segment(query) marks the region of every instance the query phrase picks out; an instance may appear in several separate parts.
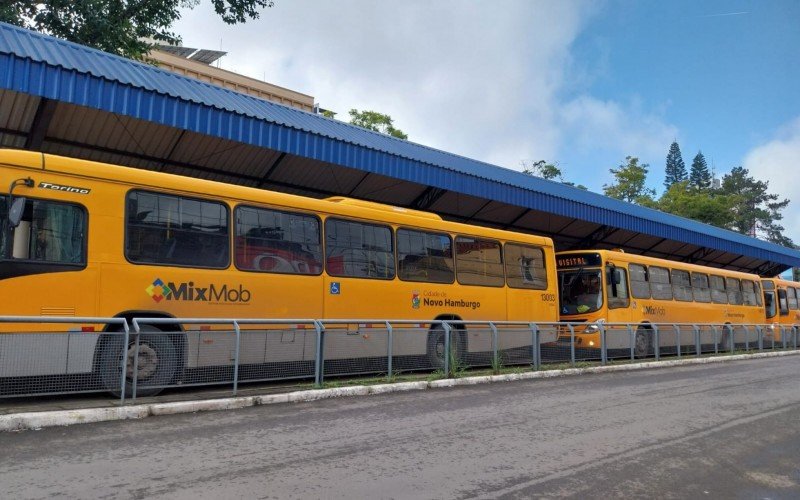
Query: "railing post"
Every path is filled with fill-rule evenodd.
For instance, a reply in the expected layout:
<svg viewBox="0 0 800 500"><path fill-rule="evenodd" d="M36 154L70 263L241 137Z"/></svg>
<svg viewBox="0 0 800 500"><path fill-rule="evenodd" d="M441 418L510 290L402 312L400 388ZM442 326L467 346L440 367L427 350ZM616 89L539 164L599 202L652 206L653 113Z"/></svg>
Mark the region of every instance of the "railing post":
<svg viewBox="0 0 800 500"><path fill-rule="evenodd" d="M130 331L127 319L123 320L124 335L122 349L122 368L120 378L120 403L124 405L125 396L127 368L129 335Z"/></svg>
<svg viewBox="0 0 800 500"><path fill-rule="evenodd" d="M630 350L630 360L633 361L635 360L635 354L634 350L635 344L635 334L631 324L627 324L626 327L629 334L630 344L629 342Z"/></svg>
<svg viewBox="0 0 800 500"><path fill-rule="evenodd" d="M137 393L138 371L139 352L140 342L140 327L134 318L135 340L134 359L133 370L132 393L132 400L135 401ZM125 347L125 355L127 355L127 344Z"/></svg>
<svg viewBox="0 0 800 500"><path fill-rule="evenodd" d="M603 323L596 323L597 326L600 333L601 353L601 365L606 365L607 363L606 337L605 332L605 328Z"/></svg>
<svg viewBox="0 0 800 500"><path fill-rule="evenodd" d="M756 332L758 337L757 344L758 342L758 349L759 351L763 351L763 331L760 325L755 325Z"/></svg>
<svg viewBox="0 0 800 500"><path fill-rule="evenodd" d="M570 332L570 344L571 366L574 368L576 364L575 349L575 338L574 325L570 323L568 325Z"/></svg>
<svg viewBox="0 0 800 500"><path fill-rule="evenodd" d="M732 355L735 351L735 330L732 325L727 325L730 334L728 339L729 343L730 352Z"/></svg>
<svg viewBox="0 0 800 500"><path fill-rule="evenodd" d="M676 338L676 348L677 356L680 360L681 354L681 331L678 325L677 324L673 324L673 329L675 330Z"/></svg>
<svg viewBox="0 0 800 500"><path fill-rule="evenodd" d="M538 325L534 324L534 353L534 361L535 365L534 366L535 370L539 370L541 367L541 339L540 330Z"/></svg>
<svg viewBox="0 0 800 500"><path fill-rule="evenodd" d="M445 334L444 342L443 365L445 377L450 377L450 369L451 369L449 361L450 356L451 334L451 329L450 325L446 322L442 322L442 326L444 330L444 336Z"/></svg>
<svg viewBox="0 0 800 500"><path fill-rule="evenodd" d="M493 322L489 322L489 326L492 331L492 360L491 364L493 369L497 369L499 367L498 348L498 332L496 327Z"/></svg>
<svg viewBox="0 0 800 500"><path fill-rule="evenodd" d="M716 326L717 325L711 325L713 330L714 336L714 349L715 355L719 355L719 337L718 330Z"/></svg>
<svg viewBox="0 0 800 500"><path fill-rule="evenodd" d="M657 324L653 323L652 325L654 332L654 350L655 360L658 361L660 360L660 336L659 329Z"/></svg>
<svg viewBox="0 0 800 500"><path fill-rule="evenodd" d="M233 391L232 395L236 396L238 388L238 380L240 360L240 344L241 346L240 337L240 328L238 322L234 320L233 325L236 337L235 338L235 353L234 366L233 387Z"/></svg>
<svg viewBox="0 0 800 500"><path fill-rule="evenodd" d="M314 324L316 332L316 342L315 365L315 384L318 388L321 387L324 380L324 362L323 358L324 334L324 325L319 321L315 319Z"/></svg>
<svg viewBox="0 0 800 500"><path fill-rule="evenodd" d="M697 325L692 325L693 327L695 337L695 341L696 357L699 357L701 354L700 330L700 327Z"/></svg>
<svg viewBox="0 0 800 500"><path fill-rule="evenodd" d="M747 325L743 325L743 327L745 331L745 351L748 352L750 351L749 336L749 328Z"/></svg>
<svg viewBox="0 0 800 500"><path fill-rule="evenodd" d="M531 366L532 370L537 370L536 359L537 350L536 349L536 340L537 334L536 336L537 326L533 323L529 323L529 328L531 332Z"/></svg>
<svg viewBox="0 0 800 500"><path fill-rule="evenodd" d="M393 356L393 329L390 323L387 321L384 323L386 324L388 340L387 353L387 379L391 380L393 375L393 364L392 360Z"/></svg>

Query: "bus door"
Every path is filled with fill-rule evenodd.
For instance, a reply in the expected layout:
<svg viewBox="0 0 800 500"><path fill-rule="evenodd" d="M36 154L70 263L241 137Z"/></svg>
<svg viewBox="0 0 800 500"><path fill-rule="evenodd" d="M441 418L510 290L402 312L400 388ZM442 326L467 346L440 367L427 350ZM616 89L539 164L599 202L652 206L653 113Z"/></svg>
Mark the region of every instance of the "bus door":
<svg viewBox="0 0 800 500"><path fill-rule="evenodd" d="M606 302L608 310L607 323L630 323L632 314L628 282L628 274L625 268L609 262L605 267L605 281ZM630 340L627 327L623 325L617 326L612 325L607 328L606 341L607 348L625 348L630 346Z"/></svg>

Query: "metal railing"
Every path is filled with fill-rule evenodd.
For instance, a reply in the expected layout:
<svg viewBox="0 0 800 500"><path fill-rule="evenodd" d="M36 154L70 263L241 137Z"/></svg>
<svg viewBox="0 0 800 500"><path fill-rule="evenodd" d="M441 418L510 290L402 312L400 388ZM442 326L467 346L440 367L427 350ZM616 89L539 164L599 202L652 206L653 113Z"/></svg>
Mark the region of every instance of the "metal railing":
<svg viewBox="0 0 800 500"><path fill-rule="evenodd" d="M670 323L648 324L606 323L537 323L473 321L427 321L371 319L320 320L316 319L140 318L12 317L0 317L0 324L39 324L39 331L0 333L0 398L109 391L124 401L154 395L165 388L216 385L229 385L234 396L243 382L308 379L320 388L328 376L378 375L393 381L398 373L433 372L440 377L462 376L467 369L486 368L497 374L505 367L520 366L536 371L547 365L575 366L585 362L603 364L691 356L698 356L781 349L798 349L798 327L760 324L702 324ZM59 330L59 325L75 325L67 331Z"/></svg>

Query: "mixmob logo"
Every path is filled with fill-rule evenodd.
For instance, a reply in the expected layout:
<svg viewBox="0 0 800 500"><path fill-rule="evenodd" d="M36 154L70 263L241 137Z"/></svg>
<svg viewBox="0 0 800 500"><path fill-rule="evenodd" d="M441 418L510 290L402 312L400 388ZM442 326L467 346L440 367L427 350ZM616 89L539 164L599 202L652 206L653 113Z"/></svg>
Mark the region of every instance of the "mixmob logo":
<svg viewBox="0 0 800 500"><path fill-rule="evenodd" d="M145 289L146 293L157 303L161 302L163 299L172 295L172 289L161 280L162 279L157 278L152 284Z"/></svg>
<svg viewBox="0 0 800 500"><path fill-rule="evenodd" d="M144 290L157 304L165 299L169 301L195 301L215 303L235 303L244 304L249 303L252 293L240 284L236 287L227 285L210 284L206 286L197 285L192 281L176 283L171 281L167 283L158 278Z"/></svg>

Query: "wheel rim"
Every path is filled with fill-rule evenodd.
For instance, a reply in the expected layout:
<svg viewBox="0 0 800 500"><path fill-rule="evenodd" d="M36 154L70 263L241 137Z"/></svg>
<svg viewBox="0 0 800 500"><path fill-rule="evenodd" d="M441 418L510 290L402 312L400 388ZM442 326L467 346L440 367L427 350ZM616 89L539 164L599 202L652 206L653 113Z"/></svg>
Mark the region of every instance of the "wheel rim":
<svg viewBox="0 0 800 500"><path fill-rule="evenodd" d="M156 350L146 343L140 343L138 349L138 363L135 362L136 358L136 345L132 344L128 349L127 354L128 359L126 373L127 378L132 380L134 375L134 364L137 369L136 376L137 380L141 381L149 378L157 371L159 360Z"/></svg>

